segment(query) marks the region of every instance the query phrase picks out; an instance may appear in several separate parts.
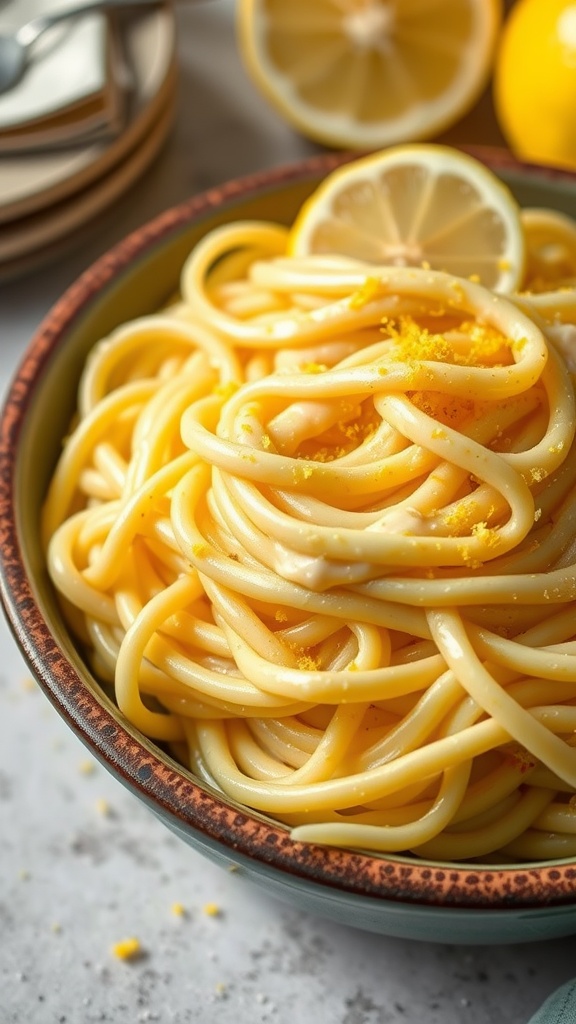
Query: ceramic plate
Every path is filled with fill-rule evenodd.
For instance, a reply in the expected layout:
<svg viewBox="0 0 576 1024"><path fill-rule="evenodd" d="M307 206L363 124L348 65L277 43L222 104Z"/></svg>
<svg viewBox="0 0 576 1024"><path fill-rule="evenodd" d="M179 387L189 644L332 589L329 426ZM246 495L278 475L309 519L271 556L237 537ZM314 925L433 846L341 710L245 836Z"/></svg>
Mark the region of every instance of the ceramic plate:
<svg viewBox="0 0 576 1024"><path fill-rule="evenodd" d="M5 157L0 162L0 224L10 222L15 233L18 229L18 221L65 199L106 175L140 145L158 118L174 88L175 64L175 34L174 15L170 10L162 8L130 21L130 26L123 35L126 66L132 69L133 81L129 88L132 95L129 119L123 131L112 141L104 141L47 152ZM0 251L0 259L6 260L5 249Z"/></svg>
<svg viewBox="0 0 576 1024"><path fill-rule="evenodd" d="M86 189L75 193L67 199L14 224L7 224L0 232L0 281L8 280L46 261L53 252L53 244L66 238L121 196L144 171L158 153L165 140L172 123L173 107L173 89L159 115L140 143L124 160Z"/></svg>

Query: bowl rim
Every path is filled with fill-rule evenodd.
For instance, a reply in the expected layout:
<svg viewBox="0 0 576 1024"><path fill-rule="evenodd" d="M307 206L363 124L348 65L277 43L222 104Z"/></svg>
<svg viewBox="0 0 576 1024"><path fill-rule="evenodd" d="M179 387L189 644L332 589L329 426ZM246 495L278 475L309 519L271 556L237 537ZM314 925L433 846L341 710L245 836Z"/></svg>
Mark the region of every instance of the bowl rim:
<svg viewBox="0 0 576 1024"><path fill-rule="evenodd" d="M19 439L46 364L90 302L129 269L132 263L178 232L246 199L255 198L263 191L321 177L360 154L327 152L293 163L246 175L195 195L160 214L131 233L88 267L48 312L31 339L7 391L0 420L0 596L8 624L31 671L54 706L89 749L118 778L180 832L192 831L209 845L217 844L234 859L243 858L289 877L378 901L467 910L537 909L570 904L576 902L576 859L505 865L451 864L412 860L407 857L337 849L292 841L286 828L210 792L186 770L169 761L153 744L128 727L84 684L58 644L33 594L21 548L15 506ZM576 189L576 174L567 170L523 162L498 147L466 146L460 147L495 170L556 183L564 182Z"/></svg>

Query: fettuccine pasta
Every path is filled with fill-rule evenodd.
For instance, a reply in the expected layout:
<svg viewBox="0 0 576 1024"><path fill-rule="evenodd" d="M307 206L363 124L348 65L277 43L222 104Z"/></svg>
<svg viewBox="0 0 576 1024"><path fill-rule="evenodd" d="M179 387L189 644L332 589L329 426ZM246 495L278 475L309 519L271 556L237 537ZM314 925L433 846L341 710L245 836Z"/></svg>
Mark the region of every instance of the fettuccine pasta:
<svg viewBox="0 0 576 1024"><path fill-rule="evenodd" d="M180 296L169 308L120 327L94 347L81 378L77 414L51 482L42 517L49 569L71 627L102 683L112 683L121 713L146 735L169 746L200 780L223 791L230 799L285 823L297 840L446 860L545 859L576 853L576 412L573 374L536 304L494 294L476 283L431 270L371 266L337 256L294 258L286 256L286 229L272 224L244 222L216 229L194 249L182 271Z"/></svg>

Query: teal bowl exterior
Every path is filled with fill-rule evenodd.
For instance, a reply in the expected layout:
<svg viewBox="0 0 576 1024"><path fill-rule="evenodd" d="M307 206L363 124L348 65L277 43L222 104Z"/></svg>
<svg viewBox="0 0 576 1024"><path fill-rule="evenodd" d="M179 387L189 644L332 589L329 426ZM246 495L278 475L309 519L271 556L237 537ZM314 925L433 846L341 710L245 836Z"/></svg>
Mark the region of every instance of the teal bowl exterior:
<svg viewBox="0 0 576 1024"><path fill-rule="evenodd" d="M234 865L249 881L297 907L372 932L418 940L473 944L532 941L576 933L576 861L491 865L430 863L402 856L381 856L294 843L285 828L224 798L204 785L124 720L110 696L89 671L62 620L47 574L39 538L39 518L43 497L75 405L77 384L87 353L98 339L127 319L156 311L174 292L183 261L195 242L218 223L245 218L269 219L289 223L322 176L348 157L327 154L301 163L237 180L190 199L136 231L87 270L56 304L31 341L7 395L0 424L0 593L8 621L28 666L56 708L94 755L174 833L213 861L228 867ZM518 163L502 150L469 149L507 182L522 205L551 207L576 216L576 175Z"/></svg>

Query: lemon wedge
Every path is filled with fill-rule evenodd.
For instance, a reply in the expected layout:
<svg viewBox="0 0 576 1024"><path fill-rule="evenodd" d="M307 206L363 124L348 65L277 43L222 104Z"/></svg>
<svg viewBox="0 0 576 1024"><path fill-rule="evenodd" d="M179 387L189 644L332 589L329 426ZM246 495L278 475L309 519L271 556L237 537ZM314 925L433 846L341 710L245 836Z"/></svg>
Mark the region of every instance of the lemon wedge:
<svg viewBox="0 0 576 1024"><path fill-rule="evenodd" d="M237 11L239 48L249 75L272 104L303 134L328 145L353 149L373 149L401 142L430 138L456 122L473 106L489 79L502 15L501 0L239 0Z"/></svg>
<svg viewBox="0 0 576 1024"><path fill-rule="evenodd" d="M525 245L519 207L510 191L491 170L471 156L453 148L431 144L414 144L395 147L345 164L328 175L302 207L289 234L288 251L293 256L333 253L377 264L401 266L425 266L463 277L472 277L493 290L509 292L518 288L524 273Z"/></svg>

